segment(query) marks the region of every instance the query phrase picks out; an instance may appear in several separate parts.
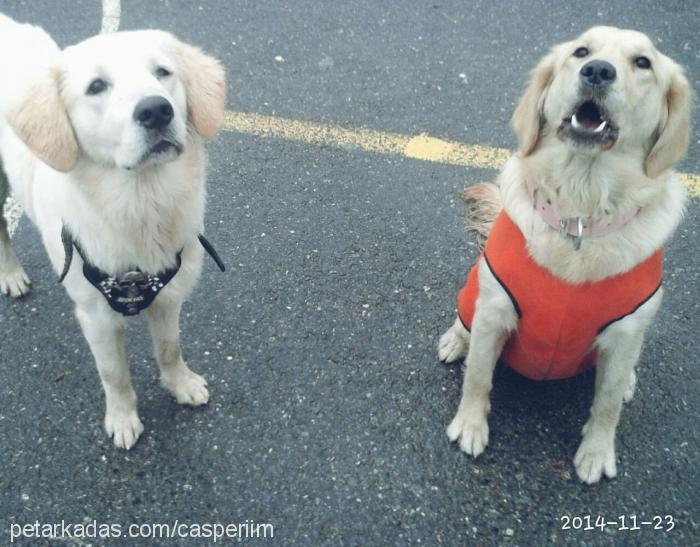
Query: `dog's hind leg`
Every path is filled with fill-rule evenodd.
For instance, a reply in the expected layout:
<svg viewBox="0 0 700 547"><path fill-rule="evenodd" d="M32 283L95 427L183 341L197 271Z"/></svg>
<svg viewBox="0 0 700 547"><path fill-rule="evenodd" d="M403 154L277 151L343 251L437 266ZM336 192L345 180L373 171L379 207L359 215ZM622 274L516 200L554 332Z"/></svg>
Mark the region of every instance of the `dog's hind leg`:
<svg viewBox="0 0 700 547"><path fill-rule="evenodd" d="M450 328L440 337L438 345L438 356L440 361L447 363L451 363L462 357L466 356L468 350L470 334L463 325L458 316Z"/></svg>
<svg viewBox="0 0 700 547"><path fill-rule="evenodd" d="M30 281L18 260L11 245L8 229L8 225L4 215L4 209L9 193L9 184L0 159L0 293L8 295L12 297L20 297L28 293L30 289Z"/></svg>

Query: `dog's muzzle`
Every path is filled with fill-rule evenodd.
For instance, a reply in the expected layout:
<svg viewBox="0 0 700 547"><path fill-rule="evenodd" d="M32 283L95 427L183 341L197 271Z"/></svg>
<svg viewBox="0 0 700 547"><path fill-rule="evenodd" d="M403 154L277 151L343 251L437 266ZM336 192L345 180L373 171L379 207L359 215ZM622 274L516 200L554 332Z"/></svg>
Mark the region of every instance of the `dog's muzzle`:
<svg viewBox="0 0 700 547"><path fill-rule="evenodd" d="M577 105L568 117L563 119L558 129L557 134L562 140L568 138L579 144L598 145L605 149L612 147L618 139L619 130L603 107L600 100L595 98L588 98Z"/></svg>

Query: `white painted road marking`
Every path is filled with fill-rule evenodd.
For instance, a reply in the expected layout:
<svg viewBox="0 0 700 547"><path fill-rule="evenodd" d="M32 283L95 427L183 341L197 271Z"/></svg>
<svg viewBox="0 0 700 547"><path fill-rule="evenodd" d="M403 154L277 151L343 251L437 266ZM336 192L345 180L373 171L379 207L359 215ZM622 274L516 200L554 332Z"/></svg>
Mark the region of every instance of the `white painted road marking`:
<svg viewBox="0 0 700 547"><path fill-rule="evenodd" d="M22 214L22 208L14 199L11 195L5 200L4 212L10 237L13 235Z"/></svg>
<svg viewBox="0 0 700 547"><path fill-rule="evenodd" d="M117 32L120 26L121 8L121 4L120 0L102 0L102 9L103 13L102 18L102 23L100 33L103 34Z"/></svg>

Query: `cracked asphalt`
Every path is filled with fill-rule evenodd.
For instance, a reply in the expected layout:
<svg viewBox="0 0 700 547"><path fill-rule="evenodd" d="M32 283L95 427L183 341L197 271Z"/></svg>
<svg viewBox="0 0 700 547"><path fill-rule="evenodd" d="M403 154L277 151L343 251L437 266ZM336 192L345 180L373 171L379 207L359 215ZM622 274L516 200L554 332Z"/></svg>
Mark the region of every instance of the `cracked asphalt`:
<svg viewBox="0 0 700 547"><path fill-rule="evenodd" d="M191 367L208 378L212 397L206 408L182 409L160 388L143 319L131 322L129 357L145 433L131 452L116 450L102 429L103 395L90 353L33 227L23 218L12 241L35 287L23 300L0 299L0 544L9 544L11 525L33 523L223 523L252 521L274 525L274 539L250 542L289 545L699 545L700 386L697 367L700 321L699 199L690 201L685 221L666 250L665 303L645 342L635 399L624 408L617 438L619 477L590 487L579 483L571 463L592 398L593 375L537 384L499 367L492 396L491 441L485 453L474 461L448 442L444 431L458 404L462 370L437 363L436 339L453 321L454 298L478 252L465 230L459 190L471 182L492 178L496 172L226 132L209 143L207 234L229 267L224 275L207 259L201 282L183 309L183 348ZM529 71L548 47L599 23L630 27L647 32L663 51L684 65L695 90L700 89L700 48L697 38L700 4L689 1L536 1L521 3L447 1L379 3L367 0L254 2L122 1L121 29L162 28L204 48L224 61L229 77L228 109L411 134L423 132L463 142L511 148L516 142L507 122ZM92 35L100 29L101 7L98 1L0 0L0 12L44 26L62 47ZM671 514L674 530L562 530L564 515L646 520ZM122 540L24 540L24 545L93 545L138 543ZM680 171L700 173L700 142L695 132ZM203 545L211 539L149 539L139 545Z"/></svg>

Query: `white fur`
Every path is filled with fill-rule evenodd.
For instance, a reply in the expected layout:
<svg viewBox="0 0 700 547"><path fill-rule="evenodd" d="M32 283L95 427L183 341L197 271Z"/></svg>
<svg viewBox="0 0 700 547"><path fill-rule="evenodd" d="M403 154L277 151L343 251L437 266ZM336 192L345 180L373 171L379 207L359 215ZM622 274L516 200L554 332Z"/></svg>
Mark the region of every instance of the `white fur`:
<svg viewBox="0 0 700 547"><path fill-rule="evenodd" d="M510 158L498 179L503 206L525 236L530 256L557 276L573 283L600 280L629 270L645 260L669 239L681 219L686 198L684 186L667 167L654 177L647 175L645 161L665 130L666 120L680 113L667 110L665 99L671 85L687 86L679 66L658 52L643 34L599 26L573 41L558 46L545 58L533 75L533 81L514 116L514 125L521 142L521 151ZM484 264L478 270L480 289L470 335L458 320L439 340L439 358L449 362L467 354L462 400L446 434L467 453L478 457L488 442L487 416L493 368L509 333L517 327L517 317L508 296ZM603 475L611 478L617 475L614 436L623 400L630 401L636 385L635 367L641 350L644 333L661 304L661 290L634 313L608 327L595 341L599 356L594 400L574 462L579 478L586 483L598 482ZM556 134L558 125L579 100L578 72L584 61L592 58L603 59L615 65L619 76L605 100L606 110L620 127L619 138L613 147L582 146ZM580 250L574 250L572 240L549 227L534 209L525 181L529 178L550 200L561 216L591 216L600 221L636 206L641 212L620 229L600 238L584 238ZM633 57L644 54L652 60L653 71L634 70ZM589 59L581 60L570 54L582 44L592 50ZM673 146L682 147L667 156L675 158L685 150L681 134ZM687 110L690 96L686 96L679 107Z"/></svg>
<svg viewBox="0 0 700 547"><path fill-rule="evenodd" d="M7 188L4 171L15 195L38 228L55 272L61 272L65 260L60 231L65 223L92 262L106 272L120 273L135 265L152 274L173 266L178 252L182 250L182 268L146 311L163 384L176 398L179 404L202 405L209 399L205 380L190 370L182 358L179 337L179 309L199 277L203 252L196 236L203 231L205 192L205 152L196 126L202 121L191 119L195 101L210 101L207 121L209 129L222 125L224 108L224 74L217 62L161 31L144 31L97 36L61 51L41 28L18 24L0 14L0 159L0 210ZM82 260L76 252L64 285L76 307L76 315L95 358L106 396L105 428L118 447L131 448L143 431L126 359L123 317L112 310L98 291L82 276ZM64 108L77 146L78 156L60 166L71 165L67 172L58 171L39 159L18 131L13 114L48 72L58 75L59 110ZM174 117L167 130L167 138L181 145L181 151L152 152L155 137L132 119L135 106L142 98L155 95L163 97L173 105ZM17 297L29 290L28 280L10 247L4 222L0 223L0 290ZM189 92L188 80L209 79L217 92L203 98ZM108 90L95 96L85 92L95 77L109 81ZM200 74L189 74L202 58L209 64ZM161 66L173 73L165 78L155 72ZM46 158L54 158L56 151L48 150ZM50 95L38 95L39 102Z"/></svg>
<svg viewBox="0 0 700 547"><path fill-rule="evenodd" d="M463 395L457 413L447 429L447 433L451 441L459 440L462 450L475 457L482 453L488 442L488 431L487 416L490 409L489 395L492 385L492 375L498 358L509 335L517 326L517 315L509 297L491 273L483 259L478 266L479 281L480 285L470 334L457 319L450 330L441 338L440 345L457 345L468 350L463 383Z"/></svg>

